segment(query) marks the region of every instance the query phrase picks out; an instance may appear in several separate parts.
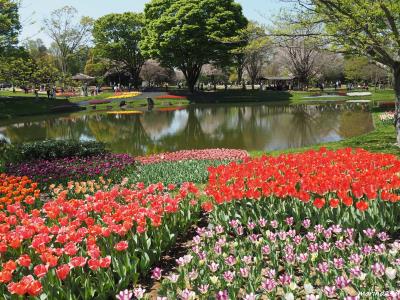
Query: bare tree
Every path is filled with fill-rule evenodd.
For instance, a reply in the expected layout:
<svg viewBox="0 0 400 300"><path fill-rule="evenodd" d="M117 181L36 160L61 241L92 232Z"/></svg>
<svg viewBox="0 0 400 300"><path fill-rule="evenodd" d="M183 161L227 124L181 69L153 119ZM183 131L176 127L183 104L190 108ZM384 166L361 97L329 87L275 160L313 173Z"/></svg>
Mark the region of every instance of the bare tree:
<svg viewBox="0 0 400 300"><path fill-rule="evenodd" d="M266 36L265 28L261 26L254 22L250 22L247 29L248 39L248 45L244 49L244 62L245 68L250 79L253 91L256 82L261 76L262 71L264 66L266 62L269 58L271 54L271 47L269 39Z"/></svg>
<svg viewBox="0 0 400 300"><path fill-rule="evenodd" d="M274 44L282 50L285 65L292 74L297 77L301 88L307 87L311 80L315 78L320 71L321 63L321 54L327 52L326 48L327 42L323 35L323 27L320 23L312 21L311 17L305 14L301 16L295 16L288 14L283 14L276 20L275 26L271 31L269 35L273 37Z"/></svg>
<svg viewBox="0 0 400 300"><path fill-rule="evenodd" d="M52 40L55 47L56 53L60 66L60 68L64 76L68 73L68 60L79 48L87 44L90 39L90 34L93 24L93 20L88 17L82 17L79 21L77 18L78 11L72 6L66 6L52 12L49 18L46 18L43 22L45 31Z"/></svg>
<svg viewBox="0 0 400 300"><path fill-rule="evenodd" d="M174 77L174 71L163 67L156 61L154 60L147 60L144 64L141 70L140 77L144 80L148 82L150 86L153 84L160 84L164 82L169 82L172 77Z"/></svg>

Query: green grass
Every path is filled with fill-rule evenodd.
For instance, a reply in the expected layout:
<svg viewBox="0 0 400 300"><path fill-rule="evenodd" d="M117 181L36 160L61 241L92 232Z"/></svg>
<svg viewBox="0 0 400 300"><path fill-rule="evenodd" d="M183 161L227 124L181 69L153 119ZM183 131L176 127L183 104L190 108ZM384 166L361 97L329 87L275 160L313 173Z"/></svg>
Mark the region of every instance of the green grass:
<svg viewBox="0 0 400 300"><path fill-rule="evenodd" d="M287 102L293 104L295 104L319 101L336 101L359 100L384 101L394 101L395 97L393 90L369 90L373 94L370 96L354 97L324 97L312 99L305 99L305 97L320 93L316 91L309 92L301 91L270 91L248 90L244 91L240 90L233 90L223 91L219 90L215 92L202 92L191 95L185 92L179 91L175 93L186 95L190 101L197 103L223 103L254 102L268 102L272 103ZM333 90L325 91L326 92L333 92Z"/></svg>
<svg viewBox="0 0 400 300"><path fill-rule="evenodd" d="M46 98L22 97L16 97L8 98L4 97L0 99L0 119L4 119L22 116L39 115L44 114L57 113L69 111L77 111L81 109L78 106L73 104L67 100L63 99L56 99L50 100ZM61 108L59 107L67 106L72 108Z"/></svg>
<svg viewBox="0 0 400 300"><path fill-rule="evenodd" d="M114 96L114 92L104 92L94 96L81 97L83 96L70 97L69 100L74 103L85 101L96 100L105 100L109 97L110 97Z"/></svg>
<svg viewBox="0 0 400 300"><path fill-rule="evenodd" d="M155 104L154 107L157 108L175 107L180 106L184 106L189 104L189 100L156 100L158 99L154 100ZM87 105L87 109L90 110L95 110L91 107L95 106L97 111L98 110L106 110L110 111L115 110L121 110L121 109L119 105L121 104L117 102L112 102L107 104ZM136 99L134 100L130 100L126 101L127 105L127 109L132 109L147 108L147 100L143 99Z"/></svg>
<svg viewBox="0 0 400 300"><path fill-rule="evenodd" d="M400 155L400 147L396 146L396 134L394 126L389 124L383 124L379 119L380 111L376 110L372 113L375 125L375 130L369 133L360 136L354 137L337 142L325 143L302 148L290 149L274 151L268 153L261 151L252 151L250 154L255 157L265 154L280 155L278 154L289 153L302 152L313 149L317 149L324 147L334 150L334 149L350 147L353 148L362 148L369 151L374 152L390 153L391 154Z"/></svg>

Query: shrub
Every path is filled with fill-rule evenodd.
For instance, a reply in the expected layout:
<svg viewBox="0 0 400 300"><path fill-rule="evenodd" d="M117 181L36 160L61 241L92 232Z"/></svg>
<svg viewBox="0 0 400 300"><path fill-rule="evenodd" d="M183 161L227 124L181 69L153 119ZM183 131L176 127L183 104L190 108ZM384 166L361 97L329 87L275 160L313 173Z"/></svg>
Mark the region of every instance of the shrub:
<svg viewBox="0 0 400 300"><path fill-rule="evenodd" d="M62 158L75 156L80 157L84 157L106 153L107 151L104 143L92 141L86 141L84 142L72 140L45 140L47 141L42 141L20 144L14 146L9 150L13 152L13 157L12 161L16 161L20 162L40 159L49 160L49 159Z"/></svg>

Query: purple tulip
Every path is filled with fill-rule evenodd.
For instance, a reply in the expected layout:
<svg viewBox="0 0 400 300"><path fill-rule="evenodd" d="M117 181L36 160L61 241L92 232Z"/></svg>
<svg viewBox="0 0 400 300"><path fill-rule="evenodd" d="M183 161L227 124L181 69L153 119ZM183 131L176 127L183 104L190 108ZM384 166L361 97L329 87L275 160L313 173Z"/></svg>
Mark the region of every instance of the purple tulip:
<svg viewBox="0 0 400 300"><path fill-rule="evenodd" d="M266 280L262 282L262 288L266 290L268 292L270 292L276 288L277 284L275 280L273 279L268 278L267 280L266 278Z"/></svg>
<svg viewBox="0 0 400 300"><path fill-rule="evenodd" d="M229 300L229 296L227 291L225 290L223 291L219 291L216 295L216 300Z"/></svg>
<svg viewBox="0 0 400 300"><path fill-rule="evenodd" d="M342 289L350 285L351 281L347 278L343 276L338 276L340 277L337 277L335 281L337 288Z"/></svg>

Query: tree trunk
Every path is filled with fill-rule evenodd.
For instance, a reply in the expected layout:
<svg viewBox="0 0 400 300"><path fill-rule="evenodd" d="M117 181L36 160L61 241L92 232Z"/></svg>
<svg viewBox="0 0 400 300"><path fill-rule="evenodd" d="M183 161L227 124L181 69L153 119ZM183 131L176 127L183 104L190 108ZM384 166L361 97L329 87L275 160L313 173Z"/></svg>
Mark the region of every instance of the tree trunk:
<svg viewBox="0 0 400 300"><path fill-rule="evenodd" d="M393 69L394 79L394 86L396 101L396 112L395 125L396 129L397 143L399 147L400 145L400 61L399 63L395 65Z"/></svg>
<svg viewBox="0 0 400 300"><path fill-rule="evenodd" d="M202 66L199 66L195 65L188 68L181 68L181 70L183 73L187 82L187 85L191 94L193 94L195 90L195 85L200 75L201 70Z"/></svg>
<svg viewBox="0 0 400 300"><path fill-rule="evenodd" d="M237 69L238 76L237 81L239 85L242 81L243 77L243 67L241 66L240 65Z"/></svg>

